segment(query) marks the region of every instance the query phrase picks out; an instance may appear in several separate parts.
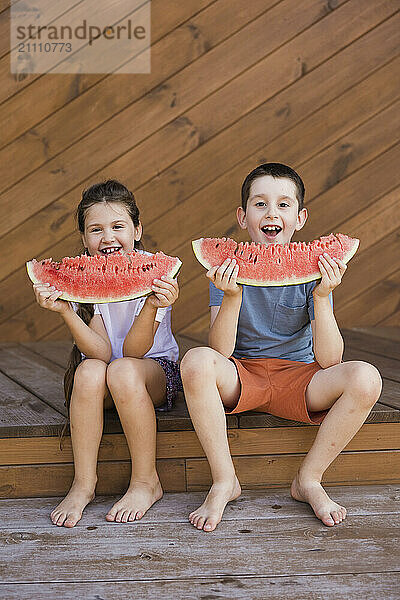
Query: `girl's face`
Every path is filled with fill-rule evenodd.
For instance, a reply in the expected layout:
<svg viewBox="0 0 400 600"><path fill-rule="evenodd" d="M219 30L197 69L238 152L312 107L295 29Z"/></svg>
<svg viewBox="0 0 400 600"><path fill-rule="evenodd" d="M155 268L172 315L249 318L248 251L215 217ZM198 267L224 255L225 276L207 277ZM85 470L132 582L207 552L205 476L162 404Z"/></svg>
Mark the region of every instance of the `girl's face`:
<svg viewBox="0 0 400 600"><path fill-rule="evenodd" d="M86 212L85 219L85 233L81 234L83 243L90 255L106 255L119 250L124 254L134 249L134 242L140 240L142 233L142 226L135 227L129 214L124 205L118 202L105 202L92 205Z"/></svg>

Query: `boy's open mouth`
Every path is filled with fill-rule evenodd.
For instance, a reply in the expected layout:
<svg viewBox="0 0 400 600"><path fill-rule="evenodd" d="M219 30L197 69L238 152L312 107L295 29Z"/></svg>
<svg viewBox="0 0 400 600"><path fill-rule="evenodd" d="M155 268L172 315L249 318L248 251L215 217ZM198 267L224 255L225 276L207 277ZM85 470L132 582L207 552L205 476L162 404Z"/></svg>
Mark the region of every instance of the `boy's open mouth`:
<svg viewBox="0 0 400 600"><path fill-rule="evenodd" d="M265 226L261 228L261 229L266 236L266 237L271 238L276 237L282 229L280 226L275 225L273 226Z"/></svg>
<svg viewBox="0 0 400 600"><path fill-rule="evenodd" d="M116 246L114 247L109 247L101 249L100 252L107 255L112 253L117 252L120 250L122 250L122 247L121 246L117 247Z"/></svg>

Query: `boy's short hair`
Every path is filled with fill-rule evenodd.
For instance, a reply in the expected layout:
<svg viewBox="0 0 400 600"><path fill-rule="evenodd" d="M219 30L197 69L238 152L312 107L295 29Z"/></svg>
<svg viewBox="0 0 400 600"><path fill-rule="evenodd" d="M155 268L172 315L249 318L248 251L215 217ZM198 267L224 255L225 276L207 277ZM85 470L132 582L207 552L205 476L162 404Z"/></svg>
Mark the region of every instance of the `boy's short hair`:
<svg viewBox="0 0 400 600"><path fill-rule="evenodd" d="M246 213L247 207L247 203L249 198L251 185L257 178L268 175L277 178L287 178L293 181L296 187L296 197L298 201L298 211L300 212L304 205L305 188L302 180L298 173L288 166L280 163L265 163L260 165L248 174L243 183L241 191L242 207Z"/></svg>

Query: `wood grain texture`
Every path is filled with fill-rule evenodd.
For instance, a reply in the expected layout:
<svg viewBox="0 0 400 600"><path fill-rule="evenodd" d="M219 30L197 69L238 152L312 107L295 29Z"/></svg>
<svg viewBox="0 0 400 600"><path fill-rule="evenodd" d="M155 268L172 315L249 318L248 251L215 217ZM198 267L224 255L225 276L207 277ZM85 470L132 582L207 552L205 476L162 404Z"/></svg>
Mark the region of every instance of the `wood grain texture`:
<svg viewBox="0 0 400 600"><path fill-rule="evenodd" d="M39 597L43 600L52 600L56 597L60 597L64 600L74 600L78 597L88 597L94 589L97 596L111 600L118 600L122 597L129 597L133 589L140 589L140 600L167 600L174 599L197 600L201 598L220 598L227 600L234 598L238 600L265 600L266 588L269 600L281 600L283 596L288 600L296 600L300 597L304 600L346 600L360 596L376 600L398 600L398 588L400 584L400 575L396 571L387 573L375 573L328 575L318 575L294 576L290 575L274 577L240 576L229 574L228 576L214 577L207 576L206 581L202 577L192 576L187 579L156 581L152 582L140 580L106 582L102 581L90 582L4 584L1 589L9 600L30 600L34 597Z"/></svg>
<svg viewBox="0 0 400 600"><path fill-rule="evenodd" d="M340 454L324 473L323 483L341 485L360 485L368 483L398 483L400 470L400 451L388 451L379 452L369 451L357 453L357 459L352 452L344 452ZM290 485L303 459L303 455L264 455L255 457L251 456L234 457L233 460L238 478L245 489L254 489L258 487L268 487ZM186 459L187 485L188 491L205 490L210 488L212 481L208 463L206 459Z"/></svg>
<svg viewBox="0 0 400 600"><path fill-rule="evenodd" d="M81 252L79 239L74 230L73 212L83 186L108 176L118 177L135 191L142 216L145 248L179 255L183 262L180 297L174 308L174 328L181 333L204 330L208 309L207 287L202 269L193 258L190 240L204 235L229 236L245 239L235 223L234 212L243 178L257 163L273 160L293 165L305 181L310 219L297 239L311 239L336 230L361 238L360 248L335 296L335 309L340 326L399 325L399 268L389 257L398 254L398 118L398 30L400 25L397 1L393 0L366 3L361 0L340 0L336 2L275 0L235 1L234 19L230 0L189 0L185 2L152 0L152 72L148 75L32 75L16 82L8 71L8 48L0 45L0 77L5 81L1 91L0 119L6 124L0 150L0 201L7 216L0 226L0 251L3 257L0 279L0 333L2 340L23 341L67 339L68 333L58 315L37 307L23 266L26 260L48 256L57 258ZM0 32L6 32L7 4L0 14ZM82 8L79 3L73 3L77 15Z"/></svg>
<svg viewBox="0 0 400 600"><path fill-rule="evenodd" d="M287 565L291 564L291 576L312 575L316 569L316 554L318 558L318 573L328 575L339 573L369 573L373 557L373 569L390 577L390 572L396 570L399 533L399 523L390 515L382 514L378 520L373 516L366 516L339 527L322 529L317 520L312 516L292 519L255 521L244 518L237 522L227 521L211 535L200 533L189 523L180 527L173 523L163 523L163 536L159 535L159 527L140 523L140 536L135 523L125 527L115 524L87 530L70 529L66 544L66 532L54 526L41 531L26 531L26 535L5 530L2 534L4 560L1 575L4 583L40 582L43 576L42 569L32 569L28 567L29 558L34 550L37 564L46 564L46 582L97 581L101 569L101 579L110 581L146 579L150 581L165 579L184 579L194 576L200 567L203 577L222 576L234 573L256 576L287 575ZM88 543L96 550L89 555L87 551ZM17 573L14 567L15 560L19 566ZM251 561L248 555L251 547ZM74 563L73 572L69 566Z"/></svg>
<svg viewBox="0 0 400 600"><path fill-rule="evenodd" d="M283 427L273 428L231 429L228 433L228 440L232 456L270 454L287 454L308 452L316 436L317 428L305 426L300 428ZM71 440L68 436L64 442L61 450L57 437L40 438L0 438L0 465L13 465L28 464L65 463L73 461ZM344 451L354 451L400 449L400 423L385 423L381 424L365 424L346 447ZM157 458L175 458L204 457L205 455L194 431L176 431L162 432L157 433ZM101 462L129 460L130 455L124 434L105 434L101 441L98 458Z"/></svg>
<svg viewBox="0 0 400 600"><path fill-rule="evenodd" d="M52 496L66 494L70 488L73 481L74 473L73 463L54 464L34 465L0 466L0 497L38 497L44 495ZM99 494L124 493L127 489L129 484L131 471L131 464L130 460L115 462L99 462L97 470L98 479L97 490ZM162 486L167 491L186 491L185 468L185 461L177 459L157 460L156 466Z"/></svg>
<svg viewBox="0 0 400 600"><path fill-rule="evenodd" d="M291 600L347 600L361 596L373 600L397 600L400 577L394 566L399 539L396 522L400 498L398 485L334 487L329 488L332 497L348 508L347 522L333 529L326 528L313 517L308 506L292 501L287 490L244 491L240 498L226 507L223 521L214 535L196 531L187 521L188 514L203 501L204 493L166 494L137 524L108 524L104 517L117 496L98 497L86 509L81 520L72 531L59 529L50 523L49 514L61 498L14 499L0 500L0 543L4 559L1 565L2 595L13 600L37 598L48 600L58 597L68 599L96 597L115 599L137 596L144 600L157 598L161 600L210 598L258 600L287 598ZM14 569L15 557L21 565L34 551L37 564L47 564L43 569Z"/></svg>

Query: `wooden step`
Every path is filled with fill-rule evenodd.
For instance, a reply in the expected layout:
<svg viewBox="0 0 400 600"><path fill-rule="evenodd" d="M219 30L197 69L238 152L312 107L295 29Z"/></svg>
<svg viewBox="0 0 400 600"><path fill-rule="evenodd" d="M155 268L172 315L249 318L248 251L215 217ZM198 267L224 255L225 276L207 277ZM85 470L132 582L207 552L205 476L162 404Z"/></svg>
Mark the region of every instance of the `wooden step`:
<svg viewBox="0 0 400 600"><path fill-rule="evenodd" d="M70 346L68 342L41 342L33 344L9 344L0 346L0 384L2 409L0 420L0 498L61 496L68 491L73 477L73 461L70 437L66 435L61 442L59 435L65 420L65 409L61 382ZM325 473L325 485L352 485L386 483L398 483L400 479L400 384L399 356L393 331L385 337L381 328L373 332L366 330L346 331L346 360L367 360L378 367L385 381L381 398L358 433ZM288 486L302 459L309 450L318 431L317 427L277 418L267 414L249 412L238 415L227 415L228 438L235 466L244 489ZM157 468L165 491L190 491L207 489L211 481L209 467L190 420L182 393L172 412L157 414ZM99 452L97 494L122 494L130 481L130 456L116 410L105 411L104 433ZM180 337L181 354L201 341Z"/></svg>

